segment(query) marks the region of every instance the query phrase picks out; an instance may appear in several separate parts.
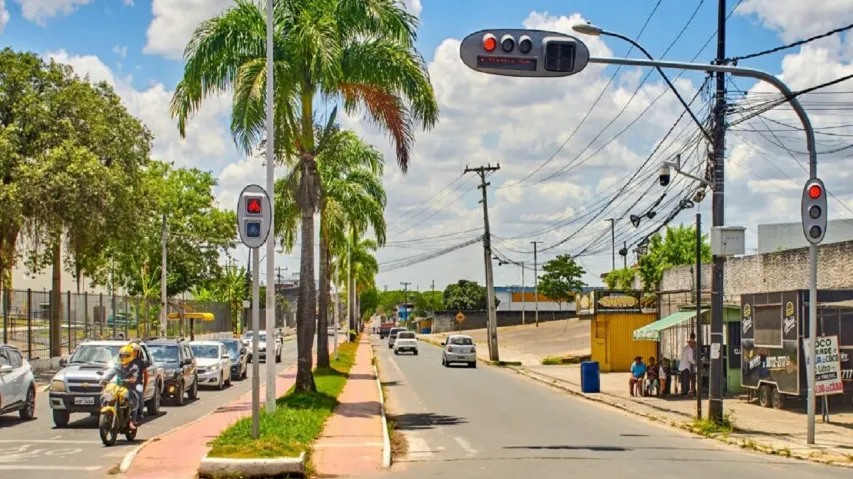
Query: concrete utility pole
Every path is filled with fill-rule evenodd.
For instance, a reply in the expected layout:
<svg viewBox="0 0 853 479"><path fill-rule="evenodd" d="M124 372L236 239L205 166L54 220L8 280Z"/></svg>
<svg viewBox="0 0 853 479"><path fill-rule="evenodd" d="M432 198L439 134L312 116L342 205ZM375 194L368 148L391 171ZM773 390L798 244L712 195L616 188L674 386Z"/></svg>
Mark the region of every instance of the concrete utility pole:
<svg viewBox="0 0 853 479"><path fill-rule="evenodd" d="M400 284L404 286L404 300L403 305L404 317L403 321L405 324L408 320L408 310L407 306L408 302L408 286L412 283L410 282L401 282Z"/></svg>
<svg viewBox="0 0 853 479"><path fill-rule="evenodd" d="M433 279L431 283L430 308L432 321L434 321L434 313L435 309L434 306L434 302L435 284Z"/></svg>
<svg viewBox="0 0 853 479"><path fill-rule="evenodd" d="M522 260L520 263L521 267L522 285L522 325L526 325L525 317L526 293L525 282L525 278L524 263Z"/></svg>
<svg viewBox="0 0 853 479"><path fill-rule="evenodd" d="M623 256L623 269L627 269L627 241L624 241L623 244L623 250L621 250L625 253Z"/></svg>
<svg viewBox="0 0 853 479"><path fill-rule="evenodd" d="M274 205L274 177L275 173L274 140L274 70L273 66L274 56L273 0L266 0L266 9L266 122L266 190ZM273 344L273 350L267 349L266 409L269 414L276 410L276 362L274 357L276 340L275 327L276 310L275 305L275 286L270 287L268 283L266 290L266 322L267 346ZM275 232L266 238L266 270L269 284L275 269ZM270 225L274 225L274 207L269 210L269 219Z"/></svg>
<svg viewBox="0 0 853 479"><path fill-rule="evenodd" d="M616 252L615 247L615 222L622 218L608 218L604 220L611 222L611 234L612 256L612 270L615 270L615 256Z"/></svg>
<svg viewBox="0 0 853 479"><path fill-rule="evenodd" d="M722 396L723 362L721 351L723 342L723 300L724 256L715 255L713 259L711 293L711 302L710 349L712 353L710 358L709 419L719 423L723 417L723 400ZM716 73L716 101L714 115L714 169L712 207L712 227L725 226L724 211L725 204L724 189L724 181L726 93L725 72L720 71ZM725 36L727 11L726 0L719 0L718 8L717 56L716 63L722 66L725 62Z"/></svg>
<svg viewBox="0 0 853 479"><path fill-rule="evenodd" d="M160 323L161 337L167 337L167 321L168 317L167 304L167 248L168 232L167 217L164 213L162 217L162 231L161 246L162 250L161 255L161 273L160 277L161 285L161 300Z"/></svg>
<svg viewBox="0 0 853 479"><path fill-rule="evenodd" d="M701 214L697 212L696 217L696 278L695 282L696 286L696 345L694 353L697 370L696 388L697 410L697 419L702 419L702 368L701 353L703 345L703 339L702 335L703 331L701 320L701 293L702 283L701 279L702 261L701 255L702 249Z"/></svg>
<svg viewBox="0 0 853 479"><path fill-rule="evenodd" d="M534 277L535 312L535 323L537 328L539 325L538 319L539 315L538 290L538 244L543 242L541 241L532 241L534 248ZM615 257L614 259L614 265L615 263Z"/></svg>
<svg viewBox="0 0 853 479"><path fill-rule="evenodd" d="M466 166L465 173L474 172L480 176L481 182L479 187L482 191L482 200L484 216L484 227L485 231L483 240L486 282L488 320L488 338L490 361L499 361L496 312L491 245L490 229L488 215L487 192L487 187L490 183L486 182L486 174L500 169L499 164L493 167L488 164L484 167L470 168Z"/></svg>

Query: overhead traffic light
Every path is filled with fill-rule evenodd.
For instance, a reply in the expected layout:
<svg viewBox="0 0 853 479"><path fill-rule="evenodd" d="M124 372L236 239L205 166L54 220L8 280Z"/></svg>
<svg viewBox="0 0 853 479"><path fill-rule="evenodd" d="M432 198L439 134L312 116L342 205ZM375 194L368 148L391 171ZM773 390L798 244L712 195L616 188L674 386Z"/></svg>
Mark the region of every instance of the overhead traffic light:
<svg viewBox="0 0 853 479"><path fill-rule="evenodd" d="M464 63L471 68L482 72L506 76L527 77L562 77L580 72L589 63L589 52L586 46L576 38L562 33L520 29L494 29L480 31L470 35L464 39L460 48L460 55Z"/></svg>
<svg viewBox="0 0 853 479"><path fill-rule="evenodd" d="M823 183L820 179L814 178L808 181L805 186L802 197L801 209L803 229L807 241L813 244L819 244L825 238L827 223L827 200L825 187Z"/></svg>

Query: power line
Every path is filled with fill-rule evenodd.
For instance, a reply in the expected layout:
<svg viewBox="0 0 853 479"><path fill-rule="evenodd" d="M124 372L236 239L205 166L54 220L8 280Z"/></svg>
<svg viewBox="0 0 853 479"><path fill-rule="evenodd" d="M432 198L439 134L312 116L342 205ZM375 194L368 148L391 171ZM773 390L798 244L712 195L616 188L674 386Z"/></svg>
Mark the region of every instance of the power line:
<svg viewBox="0 0 853 479"><path fill-rule="evenodd" d="M807 44L815 41L821 39L837 34L853 29L853 24L843 27L799 41L751 54L737 57L729 58L725 60L725 63L731 63L736 66L740 60L750 59L775 53L784 50Z"/></svg>

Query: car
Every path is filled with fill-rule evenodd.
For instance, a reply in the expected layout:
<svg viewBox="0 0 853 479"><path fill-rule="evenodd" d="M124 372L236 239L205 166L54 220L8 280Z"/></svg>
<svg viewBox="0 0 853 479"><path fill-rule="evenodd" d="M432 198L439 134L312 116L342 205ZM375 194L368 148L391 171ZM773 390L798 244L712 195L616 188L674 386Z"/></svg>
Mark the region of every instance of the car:
<svg viewBox="0 0 853 479"><path fill-rule="evenodd" d="M187 341L182 338L149 338L145 343L155 364L164 369L164 398L172 399L177 406L184 406L186 397L193 400L198 398L199 381L195 357Z"/></svg>
<svg viewBox="0 0 853 479"><path fill-rule="evenodd" d="M396 337L399 332L406 331L406 328L396 327L395 328L391 328L388 334L389 341L388 343L388 347L393 349L396 338Z"/></svg>
<svg viewBox="0 0 853 479"><path fill-rule="evenodd" d="M327 330L327 334L332 336L336 334L336 329L334 326L330 326Z"/></svg>
<svg viewBox="0 0 853 479"><path fill-rule="evenodd" d="M102 376L111 366L117 357L121 348L129 343L123 339L86 340L76 348L69 359L60 359L60 370L51 380L48 398L49 404L52 410L54 423L57 428L64 428L69 424L71 413L88 413L92 415L98 415L100 411L100 396L102 388L99 383ZM142 358L148 366L149 381L143 392L143 399L148 415L155 416L159 414L164 384L164 369L155 364L146 345L141 342Z"/></svg>
<svg viewBox="0 0 853 479"><path fill-rule="evenodd" d="M395 355L399 355L400 353L409 351L418 356L418 341L414 332L406 331L402 331L397 334L394 344L393 350Z"/></svg>
<svg viewBox="0 0 853 479"><path fill-rule="evenodd" d="M457 334L449 336L446 341L440 343L443 347L442 354L442 366L449 367L451 363L464 363L472 368L476 368L477 363L476 352L476 347L471 336Z"/></svg>
<svg viewBox="0 0 853 479"><path fill-rule="evenodd" d="M221 342L225 345L229 355L231 358L231 377L241 381L247 377L248 367L248 348L245 347L239 339L222 339Z"/></svg>
<svg viewBox="0 0 853 479"><path fill-rule="evenodd" d="M12 346L0 344L0 415L14 412L18 412L21 419L30 420L34 418L35 411L36 389L34 377L31 366L18 349Z"/></svg>
<svg viewBox="0 0 853 479"><path fill-rule="evenodd" d="M265 331L261 331L259 335L259 359L266 361L267 345L267 336ZM241 340L246 347L248 352L248 360L251 361L252 357L253 341L252 343L253 331L246 331ZM274 342L274 352L275 362L281 362L283 337L281 341L278 337Z"/></svg>
<svg viewBox="0 0 853 479"><path fill-rule="evenodd" d="M198 368L199 386L212 386L221 390L231 385L231 358L224 344L219 341L210 340L208 341L192 341L189 343L196 361Z"/></svg>

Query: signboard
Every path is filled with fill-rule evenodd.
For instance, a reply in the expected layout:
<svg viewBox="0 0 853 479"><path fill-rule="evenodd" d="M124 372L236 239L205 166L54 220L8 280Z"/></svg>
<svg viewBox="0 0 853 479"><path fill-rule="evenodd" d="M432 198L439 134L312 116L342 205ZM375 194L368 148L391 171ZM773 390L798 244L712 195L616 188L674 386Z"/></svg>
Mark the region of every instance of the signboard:
<svg viewBox="0 0 853 479"><path fill-rule="evenodd" d="M823 396L843 393L843 386L841 374L841 364L838 344L838 336L824 336L816 338L815 351L815 394L818 396Z"/></svg>
<svg viewBox="0 0 853 479"><path fill-rule="evenodd" d="M589 292L578 294L576 297L576 311L578 316L587 316L595 314L594 291L589 291Z"/></svg>
<svg viewBox="0 0 853 479"><path fill-rule="evenodd" d="M458 312L455 318L457 323L459 324L463 323L465 319L466 319L464 314L460 311L461 312Z"/></svg>
<svg viewBox="0 0 853 479"><path fill-rule="evenodd" d="M657 313L657 299L655 294L644 295L642 291L636 290L623 291L605 290L596 290L585 293L578 294L576 298L576 311L579 316L585 316L597 314L609 314L627 313L631 314L650 313Z"/></svg>

